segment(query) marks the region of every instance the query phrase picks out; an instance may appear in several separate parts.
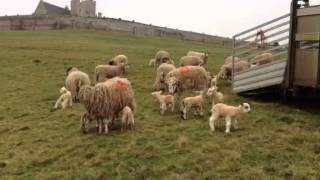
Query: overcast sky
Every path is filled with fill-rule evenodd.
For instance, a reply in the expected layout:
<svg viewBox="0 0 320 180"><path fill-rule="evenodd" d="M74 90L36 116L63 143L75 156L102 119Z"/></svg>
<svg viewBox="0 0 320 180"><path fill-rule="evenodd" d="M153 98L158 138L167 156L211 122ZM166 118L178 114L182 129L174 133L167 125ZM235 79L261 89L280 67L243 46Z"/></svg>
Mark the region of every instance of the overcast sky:
<svg viewBox="0 0 320 180"><path fill-rule="evenodd" d="M97 0L97 12L102 12L105 17L120 18L128 20L133 20L144 23L181 29L214 35L227 36L231 37L232 35L282 15L288 13L290 8L290 0L269 0L265 1L261 0L156 0ZM27 14L33 13L39 1L40 0L0 0L0 16L6 15ZM70 0L44 0L47 2L63 7L67 5L70 7ZM320 4L320 0L311 0L311 4Z"/></svg>

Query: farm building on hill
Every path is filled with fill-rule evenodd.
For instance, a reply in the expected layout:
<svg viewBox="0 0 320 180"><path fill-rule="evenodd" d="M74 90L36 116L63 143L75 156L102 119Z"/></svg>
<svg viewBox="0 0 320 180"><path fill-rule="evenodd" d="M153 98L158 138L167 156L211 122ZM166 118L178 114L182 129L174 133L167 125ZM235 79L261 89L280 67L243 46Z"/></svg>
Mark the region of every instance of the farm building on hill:
<svg viewBox="0 0 320 180"><path fill-rule="evenodd" d="M71 12L68 7L64 8L51 4L42 0L40 0L40 1L33 15L39 16L44 15L70 15L84 17L96 17L96 2L93 0L81 0L83 1L77 0L72 0L71 3Z"/></svg>
<svg viewBox="0 0 320 180"><path fill-rule="evenodd" d="M69 9L67 8L62 8L58 6L48 3L44 1L40 0L40 1L34 13L34 15L70 15L71 13Z"/></svg>

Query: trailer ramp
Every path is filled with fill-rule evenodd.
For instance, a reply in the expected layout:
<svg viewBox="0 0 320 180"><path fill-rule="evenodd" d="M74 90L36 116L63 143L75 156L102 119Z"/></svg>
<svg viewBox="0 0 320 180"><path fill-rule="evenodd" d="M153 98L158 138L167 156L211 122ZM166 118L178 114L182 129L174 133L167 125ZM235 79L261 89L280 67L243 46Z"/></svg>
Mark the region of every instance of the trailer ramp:
<svg viewBox="0 0 320 180"><path fill-rule="evenodd" d="M285 72L287 64L288 47L289 39L290 18L290 14L287 14L280 17L262 24L238 34L233 37L233 57L238 57L243 60L247 60L251 65L250 69L239 72L235 72L234 68L233 69L232 78L232 88L234 93L241 93L245 92L282 84L284 80ZM256 66L257 62L255 57L264 53L269 53L273 54L273 61L266 64ZM233 67L235 62L233 58Z"/></svg>

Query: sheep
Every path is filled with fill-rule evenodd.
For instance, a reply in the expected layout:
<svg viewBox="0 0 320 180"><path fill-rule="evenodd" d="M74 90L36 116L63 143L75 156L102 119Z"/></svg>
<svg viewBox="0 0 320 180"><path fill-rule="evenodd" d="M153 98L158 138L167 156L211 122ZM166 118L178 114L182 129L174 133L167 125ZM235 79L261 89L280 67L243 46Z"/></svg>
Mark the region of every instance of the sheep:
<svg viewBox="0 0 320 180"><path fill-rule="evenodd" d="M151 95L155 97L156 97L160 104L160 114L163 115L167 109L167 107L171 107L171 111L174 112L175 104L175 97L171 95L161 95L162 91L158 91L156 92L152 92Z"/></svg>
<svg viewBox="0 0 320 180"><path fill-rule="evenodd" d="M133 90L132 89L131 84L126 78L115 77L104 82L98 83L94 86L85 85L87 86L82 86L79 92L79 99L81 104L85 107L87 115L92 119L97 119L98 128L98 132L100 133L104 132L102 127L104 123L105 129L104 131L106 135L108 132L108 120L116 118L121 110L126 106L130 107L130 109L134 112L136 107Z"/></svg>
<svg viewBox="0 0 320 180"><path fill-rule="evenodd" d="M177 68L175 66L171 64L164 63L162 64L157 68L157 72L155 81L153 85L153 89L156 91L162 90L166 90L165 78L168 73L173 70Z"/></svg>
<svg viewBox="0 0 320 180"><path fill-rule="evenodd" d="M81 87L85 85L90 85L91 82L90 81L89 76L85 73L81 71L74 67L71 67L67 69L66 74L67 76L65 80L65 88L71 92L73 102L78 102L78 94Z"/></svg>
<svg viewBox="0 0 320 180"><path fill-rule="evenodd" d="M121 64L117 65L100 65L96 66L95 70L96 82L103 82L108 79L118 76L123 76L125 72L125 66L124 64Z"/></svg>
<svg viewBox="0 0 320 180"><path fill-rule="evenodd" d="M212 101L212 106L213 106L217 103L222 103L223 101L224 96L223 95L221 92L218 92L218 88L219 87L213 86L212 87L208 89L207 94L207 96L212 96L213 100Z"/></svg>
<svg viewBox="0 0 320 180"><path fill-rule="evenodd" d="M165 82L168 88L170 94L174 94L176 93L180 94L185 90L196 90L200 91L207 90L208 88L209 77L206 71L203 67L195 66L187 66L183 67L177 68L171 71L166 75Z"/></svg>
<svg viewBox="0 0 320 180"><path fill-rule="evenodd" d="M188 97L184 98L181 103L181 117L185 120L187 119L187 115L188 111L192 108L194 108L195 112L195 115L198 115L203 116L203 112L204 96L204 91L200 91L198 96Z"/></svg>
<svg viewBox="0 0 320 180"><path fill-rule="evenodd" d="M236 63L237 61L242 60L240 58L232 56L227 56L229 57L225 58L225 64L224 62L225 66L227 64L229 64L233 62L233 58Z"/></svg>
<svg viewBox="0 0 320 180"><path fill-rule="evenodd" d="M234 120L234 128L237 129L238 129L238 123L237 119L241 114L248 113L251 111L250 105L248 103L244 103L238 106L238 107L226 105L226 104L219 103L219 104L214 105L211 110L211 114L212 113L209 119L209 123L210 129L213 133L215 130L215 125L216 121L222 118L225 118L226 125L226 129L225 131L226 133L230 133L230 131L232 120Z"/></svg>
<svg viewBox="0 0 320 180"><path fill-rule="evenodd" d="M150 59L149 63L149 67L155 67L155 59L153 58L154 59Z"/></svg>
<svg viewBox="0 0 320 180"><path fill-rule="evenodd" d="M202 66L204 65L204 61L200 58L197 56L183 56L182 58L181 56L180 62L180 66Z"/></svg>
<svg viewBox="0 0 320 180"><path fill-rule="evenodd" d="M196 56L203 60L203 67L206 68L207 68L208 58L208 53L199 52L193 51L189 51L187 54L187 56Z"/></svg>
<svg viewBox="0 0 320 180"><path fill-rule="evenodd" d="M134 115L131 109L129 108L131 107L125 106L122 111L121 124L121 132L122 132L127 129L130 125L130 129L133 130L134 128Z"/></svg>
<svg viewBox="0 0 320 180"><path fill-rule="evenodd" d="M272 62L274 58L273 55L274 54L268 53L263 53L259 55L258 55L249 61L251 61L251 62L256 64L258 66Z"/></svg>
<svg viewBox="0 0 320 180"><path fill-rule="evenodd" d="M218 79L222 78L223 79L230 78L232 75L233 63L231 63L223 65L220 69L220 71L217 76L218 76ZM240 60L234 63L234 72L240 72L244 70L248 69L252 66L251 65L248 61L244 60Z"/></svg>
<svg viewBox="0 0 320 180"><path fill-rule="evenodd" d="M172 63L170 55L167 51L161 50L160 50L156 53L155 58L155 67L157 67L163 63L167 63L172 64L170 63L175 64L173 63Z"/></svg>
<svg viewBox="0 0 320 180"><path fill-rule="evenodd" d="M69 91L64 87L62 87L59 92L61 93L61 95L57 101L56 102L54 108L56 109L60 106L61 106L63 110L64 109L68 107L72 107L72 96L70 91Z"/></svg>
<svg viewBox="0 0 320 180"><path fill-rule="evenodd" d="M120 64L128 65L128 60L127 56L123 55L118 55L114 57L109 61L109 65L122 65Z"/></svg>

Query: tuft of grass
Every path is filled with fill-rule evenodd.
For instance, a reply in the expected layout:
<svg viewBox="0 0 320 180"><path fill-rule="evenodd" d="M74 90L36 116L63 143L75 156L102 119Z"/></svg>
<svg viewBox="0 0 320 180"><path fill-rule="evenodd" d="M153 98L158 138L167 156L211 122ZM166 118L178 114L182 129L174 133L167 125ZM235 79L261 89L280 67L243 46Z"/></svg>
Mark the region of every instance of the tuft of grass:
<svg viewBox="0 0 320 180"><path fill-rule="evenodd" d="M73 31L38 31L0 32L0 39L0 163L0 179L320 179L319 168L320 117L318 109L309 107L299 108L288 106L278 102L267 102L233 95L228 82L220 81L219 88L225 95L227 104L236 105L243 102L249 102L252 106L252 112L239 119L240 130L232 129L230 135L224 134L225 122L220 120L216 132L211 133L208 126L209 110L211 106L210 98L206 101L204 118L190 115L188 121L181 120L179 113L179 101L175 113L167 113L162 117L159 112L159 105L150 94L155 76L154 68L148 68L148 62L158 49L168 50L176 62L189 50L204 51L209 53L209 71L216 75L225 56L229 55L231 50L218 44L212 44L180 40L133 36L119 33L88 31ZM120 133L119 128L113 128L108 136L98 135L94 132L85 135L80 132L79 121L84 108L79 103L65 110L53 110L54 101L59 97L58 89L64 85L65 69L70 66L75 66L88 73L94 81L94 66L105 63L105 61L118 54L126 54L129 58L130 68L126 77L132 82L138 107L135 117L136 121L136 130ZM186 92L183 97L191 94Z"/></svg>

